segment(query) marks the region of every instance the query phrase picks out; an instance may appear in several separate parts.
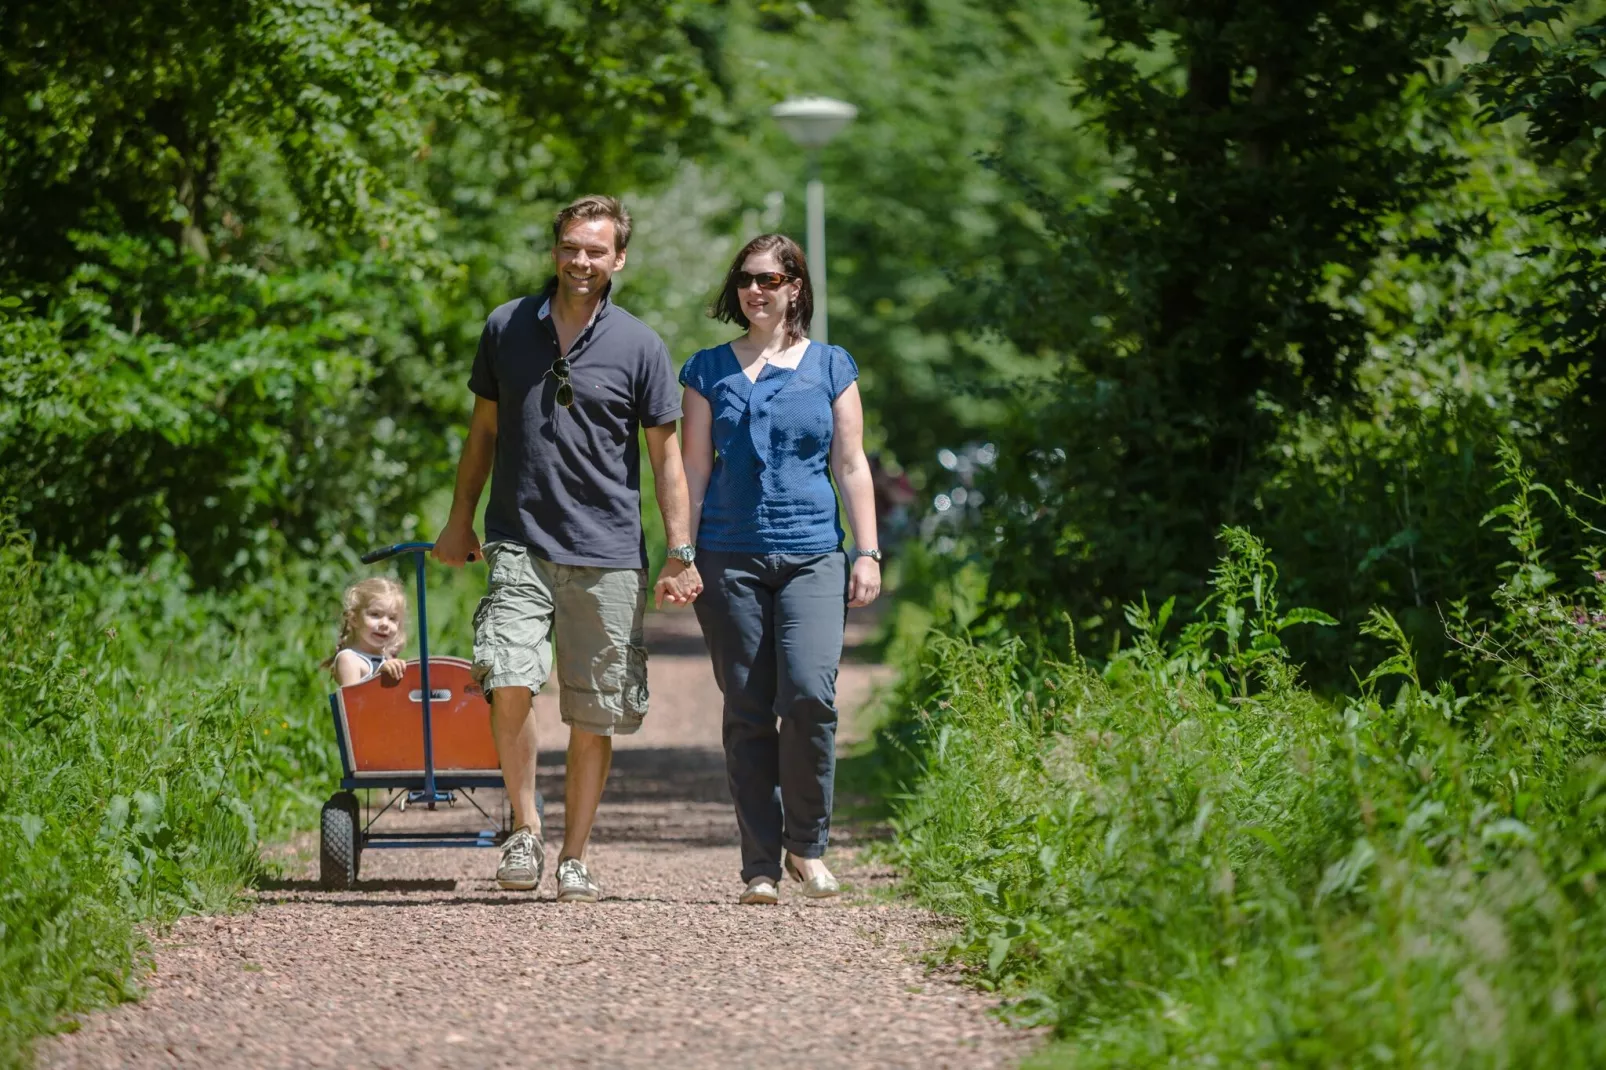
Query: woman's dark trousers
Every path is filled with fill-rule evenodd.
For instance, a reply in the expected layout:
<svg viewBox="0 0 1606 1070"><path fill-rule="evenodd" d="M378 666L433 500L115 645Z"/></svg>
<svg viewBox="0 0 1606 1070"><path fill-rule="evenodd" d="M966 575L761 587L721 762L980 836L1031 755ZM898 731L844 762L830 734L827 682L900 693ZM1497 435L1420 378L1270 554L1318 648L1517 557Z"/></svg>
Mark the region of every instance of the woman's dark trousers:
<svg viewBox="0 0 1606 1070"><path fill-rule="evenodd" d="M761 875L780 880L782 849L801 858L822 858L828 839L835 765L836 685L845 625L848 569L846 555L840 551L821 554L759 554L700 551L696 562L705 587L694 605L712 660L715 679L723 694L723 738L729 782L741 835L744 882Z"/></svg>

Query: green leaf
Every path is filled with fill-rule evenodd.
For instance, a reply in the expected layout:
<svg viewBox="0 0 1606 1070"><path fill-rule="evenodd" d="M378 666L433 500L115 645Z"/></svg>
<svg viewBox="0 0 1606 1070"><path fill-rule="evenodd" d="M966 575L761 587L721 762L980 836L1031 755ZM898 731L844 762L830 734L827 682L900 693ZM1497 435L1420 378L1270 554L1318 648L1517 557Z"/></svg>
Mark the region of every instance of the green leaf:
<svg viewBox="0 0 1606 1070"><path fill-rule="evenodd" d="M1330 627L1339 625L1337 619L1319 610L1306 607L1301 607L1291 610L1282 616L1278 622L1277 627L1279 631L1285 628L1301 624L1311 624Z"/></svg>
<svg viewBox="0 0 1606 1070"><path fill-rule="evenodd" d="M1001 934L995 934L989 938L988 971L996 975L1010 952L1012 942L1010 938Z"/></svg>

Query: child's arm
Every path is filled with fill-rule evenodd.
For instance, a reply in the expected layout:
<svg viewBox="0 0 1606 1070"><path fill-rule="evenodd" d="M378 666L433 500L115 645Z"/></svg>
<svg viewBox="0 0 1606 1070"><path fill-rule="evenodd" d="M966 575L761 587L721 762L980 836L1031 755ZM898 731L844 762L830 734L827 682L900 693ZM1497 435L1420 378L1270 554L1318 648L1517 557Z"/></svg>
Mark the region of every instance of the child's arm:
<svg viewBox="0 0 1606 1070"><path fill-rule="evenodd" d="M405 674L406 662L399 658L389 656L381 665L378 672L393 681L400 681Z"/></svg>
<svg viewBox="0 0 1606 1070"><path fill-rule="evenodd" d="M338 686L343 687L360 682L368 676L368 663L353 651L343 650L337 654L333 668L333 673Z"/></svg>

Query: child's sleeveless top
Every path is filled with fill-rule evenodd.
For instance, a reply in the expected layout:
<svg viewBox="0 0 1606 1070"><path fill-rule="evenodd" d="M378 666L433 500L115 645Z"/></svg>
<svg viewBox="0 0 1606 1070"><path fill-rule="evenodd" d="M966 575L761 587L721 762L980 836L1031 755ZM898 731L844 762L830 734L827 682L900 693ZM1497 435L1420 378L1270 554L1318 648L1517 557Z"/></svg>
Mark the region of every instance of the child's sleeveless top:
<svg viewBox="0 0 1606 1070"><path fill-rule="evenodd" d="M368 670L365 679L374 675L386 659L380 655L373 655L353 647L345 647L342 651L349 651L361 657L368 665Z"/></svg>

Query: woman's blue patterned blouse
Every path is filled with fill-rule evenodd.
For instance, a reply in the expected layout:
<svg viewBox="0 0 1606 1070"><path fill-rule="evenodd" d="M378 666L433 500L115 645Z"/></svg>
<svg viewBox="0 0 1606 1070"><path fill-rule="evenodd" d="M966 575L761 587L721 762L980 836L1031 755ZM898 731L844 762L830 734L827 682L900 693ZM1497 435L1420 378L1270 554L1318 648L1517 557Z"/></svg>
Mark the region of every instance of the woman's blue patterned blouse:
<svg viewBox="0 0 1606 1070"><path fill-rule="evenodd" d="M712 410L712 432L715 462L703 506L698 535L698 549L753 553L823 553L841 548L843 538L835 488L828 470L834 426L832 402L859 377L857 365L845 350L811 341L796 369L765 366L755 383L749 381L729 343L695 353L681 369L680 382L706 399Z"/></svg>

